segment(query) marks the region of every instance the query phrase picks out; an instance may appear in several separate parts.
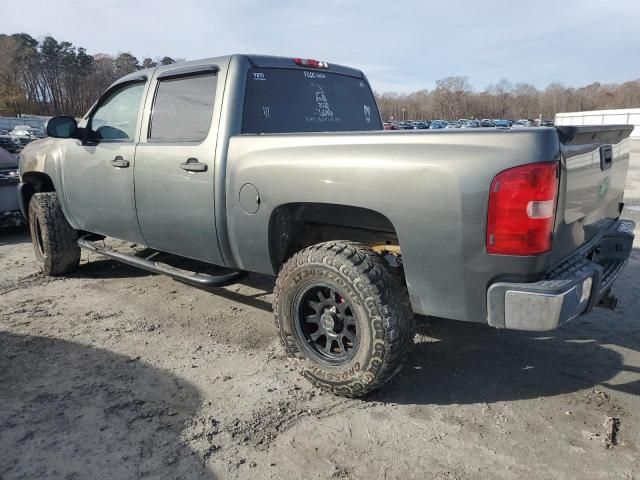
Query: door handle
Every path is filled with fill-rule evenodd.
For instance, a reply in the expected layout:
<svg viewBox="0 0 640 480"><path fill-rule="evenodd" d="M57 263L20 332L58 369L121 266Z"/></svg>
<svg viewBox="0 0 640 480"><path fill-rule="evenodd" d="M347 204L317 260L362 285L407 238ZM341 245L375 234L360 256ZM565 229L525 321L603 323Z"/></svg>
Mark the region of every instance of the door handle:
<svg viewBox="0 0 640 480"><path fill-rule="evenodd" d="M208 166L204 163L200 163L197 158L190 158L185 162L180 164L180 168L186 171L195 172L203 172L207 171Z"/></svg>
<svg viewBox="0 0 640 480"><path fill-rule="evenodd" d="M110 161L110 165L111 165L117 168L128 168L130 164L128 160L124 160L122 156L117 156L112 160Z"/></svg>

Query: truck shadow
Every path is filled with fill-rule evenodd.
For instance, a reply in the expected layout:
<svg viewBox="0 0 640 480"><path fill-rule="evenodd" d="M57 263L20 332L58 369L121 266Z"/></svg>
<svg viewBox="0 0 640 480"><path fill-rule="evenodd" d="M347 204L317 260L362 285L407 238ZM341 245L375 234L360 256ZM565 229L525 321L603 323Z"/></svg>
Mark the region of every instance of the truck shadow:
<svg viewBox="0 0 640 480"><path fill-rule="evenodd" d="M188 288L198 289L208 293L222 297L229 300L241 303L249 307L271 312L272 306L270 302L261 298L272 293L276 278L264 275L251 273L239 279L237 284L230 287L224 287L214 288L188 284L176 279L171 280L184 285ZM112 279L145 277L157 274L116 261L97 256L92 256L90 261L81 264L78 269L70 275L75 278L91 278ZM236 291L237 287L249 287L260 292L250 294L240 291ZM176 266L182 266L179 262Z"/></svg>
<svg viewBox="0 0 640 480"><path fill-rule="evenodd" d="M268 312L272 312L272 305L270 301L262 298L272 293L275 283L275 277L259 274L250 273L238 281L237 286L246 287L259 291L258 293L250 294L230 288L215 288L195 287L232 301L238 302L250 307Z"/></svg>
<svg viewBox="0 0 640 480"><path fill-rule="evenodd" d="M17 335L0 331L0 452L0 476L10 478L111 478L116 479L149 477L160 478L213 478L212 474L204 464L207 449L197 452L187 445L183 430L198 410L201 399L199 391L189 383L155 367L106 350L52 338Z"/></svg>
<svg viewBox="0 0 640 480"><path fill-rule="evenodd" d="M528 399L572 392L601 385L622 392L640 396L640 366L626 365L621 352L626 350L636 354L640 351L640 332L637 325L640 300L635 290L640 274L640 252L637 248L614 288L620 299L620 306L616 312L599 309L552 332L524 332L494 329L484 325L458 322L430 317L417 317L418 337L414 350L400 375L393 382L368 398L379 401L416 404L460 404ZM273 290L274 278L252 273L230 288L197 288L256 309L271 311L271 305L266 296ZM152 274L108 260L98 260L82 266L76 275L94 277L132 277ZM612 383L612 379L621 373L631 374L631 381ZM258 293L246 293L244 286L258 291Z"/></svg>
<svg viewBox="0 0 640 480"><path fill-rule="evenodd" d="M254 273L248 273L235 284L230 287L207 287L189 284L177 279L172 280L192 288L196 288L230 300L239 302L251 307L271 312L271 303L260 298L272 293L275 283L275 277ZM161 274L154 273L94 254L85 254L88 261L82 263L72 276L76 278L92 278L113 279L142 277ZM164 254L156 258L178 268L212 274L228 273L227 269L184 258ZM155 251L148 249L141 249L134 254L138 257L143 259ZM236 291L238 287L248 287L259 292L252 294Z"/></svg>
<svg viewBox="0 0 640 480"><path fill-rule="evenodd" d="M81 264L76 271L69 275L76 278L87 278L91 279L95 278L106 279L136 278L149 276L154 274L150 272L113 260L93 254L89 261Z"/></svg>
<svg viewBox="0 0 640 480"><path fill-rule="evenodd" d="M21 226L19 227L8 227L0 228L0 246L11 245L15 245L27 243L30 243L31 241L28 228L25 226Z"/></svg>
<svg viewBox="0 0 640 480"><path fill-rule="evenodd" d="M524 332L493 329L484 325L468 324L429 317L417 317L417 343L403 370L395 380L370 398L373 400L410 404L463 404L528 399L555 395L601 386L634 395L640 395L640 365L636 362L640 354L640 332L638 328L638 312L640 308L640 299L634 289L640 274L640 251L634 250L633 257L613 289L620 299L619 309L614 312L598 309L554 331L548 332ZM623 355L635 355L635 365L627 365ZM612 381L614 377L622 373L626 374Z"/></svg>

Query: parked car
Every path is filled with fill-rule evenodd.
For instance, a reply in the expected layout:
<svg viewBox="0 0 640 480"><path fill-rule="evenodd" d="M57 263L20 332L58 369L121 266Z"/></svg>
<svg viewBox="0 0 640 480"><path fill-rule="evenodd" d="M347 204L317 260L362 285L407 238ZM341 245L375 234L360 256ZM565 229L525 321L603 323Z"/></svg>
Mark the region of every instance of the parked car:
<svg viewBox="0 0 640 480"><path fill-rule="evenodd" d="M13 130L9 132L9 135L18 140L21 146L25 146L32 141L39 138L37 130L30 126L26 125L22 125L20 126L16 126Z"/></svg>
<svg viewBox="0 0 640 480"><path fill-rule="evenodd" d="M554 126L554 121L552 120L543 120L540 122L540 126L550 127Z"/></svg>
<svg viewBox="0 0 640 480"><path fill-rule="evenodd" d="M514 128L524 128L533 126L532 122L530 120L524 119L522 119L517 121L511 126Z"/></svg>
<svg viewBox="0 0 640 480"><path fill-rule="evenodd" d="M2 148L0 148L0 228L20 225L24 223L24 217L20 210L19 195L18 187L19 179L18 160L15 155L11 154Z"/></svg>
<svg viewBox="0 0 640 480"><path fill-rule="evenodd" d="M444 129L446 126L446 122L442 120L436 120L432 121L429 127L431 129Z"/></svg>
<svg viewBox="0 0 640 480"><path fill-rule="evenodd" d="M32 133L34 134L39 138L45 138L46 136L46 131L42 127L36 126L32 126L31 129Z"/></svg>
<svg viewBox="0 0 640 480"><path fill-rule="evenodd" d="M15 137L11 136L7 130L0 130L0 147L10 153L16 153L22 146L20 140Z"/></svg>
<svg viewBox="0 0 640 480"><path fill-rule="evenodd" d="M415 122L413 122L414 128L417 129L429 129L430 125L430 123L429 122L417 121Z"/></svg>
<svg viewBox="0 0 640 480"><path fill-rule="evenodd" d="M461 128L461 124L460 124L457 122L447 122L445 128L450 129L452 129Z"/></svg>
<svg viewBox="0 0 640 480"><path fill-rule="evenodd" d="M238 282L247 271L276 276L273 298L274 315L285 352L312 384L337 394L359 397L381 386L399 371L415 332L413 313L487 324L494 327L540 331L553 329L599 305L614 306L611 287L632 252L634 223L619 218L628 165L628 149L623 146L633 126L596 126L532 129L516 132L491 129L394 135L385 133L372 91L362 71L314 60L260 56L234 55L143 69L114 82L79 123L72 117L55 117L48 122L49 138L32 142L22 151L20 201L29 220L36 261L47 275L65 275L78 268L81 248L139 267L202 286L222 286ZM144 258L113 250L99 241L106 236L145 245L156 253ZM185 257L202 262L190 272L172 262Z"/></svg>
<svg viewBox="0 0 640 480"><path fill-rule="evenodd" d="M398 130L398 128L394 123L390 122L384 122L383 125L383 129L386 130Z"/></svg>
<svg viewBox="0 0 640 480"><path fill-rule="evenodd" d="M465 122L465 123L461 125L461 128L480 128L480 122L476 120L469 120Z"/></svg>
<svg viewBox="0 0 640 480"><path fill-rule="evenodd" d="M495 120L494 122L494 126L497 128L509 128L510 126L509 121L507 120Z"/></svg>

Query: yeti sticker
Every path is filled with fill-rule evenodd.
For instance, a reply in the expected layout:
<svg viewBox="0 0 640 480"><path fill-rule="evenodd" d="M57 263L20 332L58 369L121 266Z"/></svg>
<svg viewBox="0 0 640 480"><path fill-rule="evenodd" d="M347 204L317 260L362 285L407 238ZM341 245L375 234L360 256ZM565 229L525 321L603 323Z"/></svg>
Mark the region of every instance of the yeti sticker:
<svg viewBox="0 0 640 480"><path fill-rule="evenodd" d="M371 111L370 106L366 105L363 105L364 109L364 116L367 123L370 123L371 119Z"/></svg>
<svg viewBox="0 0 640 480"><path fill-rule="evenodd" d="M264 73L258 72L254 72L253 75L253 80L263 81L266 80Z"/></svg>

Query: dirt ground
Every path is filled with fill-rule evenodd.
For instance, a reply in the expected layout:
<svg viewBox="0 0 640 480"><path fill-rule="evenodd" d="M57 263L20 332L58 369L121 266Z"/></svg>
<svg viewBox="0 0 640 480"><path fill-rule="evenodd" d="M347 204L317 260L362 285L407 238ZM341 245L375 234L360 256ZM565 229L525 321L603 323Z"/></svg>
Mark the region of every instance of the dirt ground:
<svg viewBox="0 0 640 480"><path fill-rule="evenodd" d="M279 346L270 308L273 279L251 275L234 287L205 291L84 253L80 270L69 278L51 279L38 273L28 236L22 229L0 232L0 479L250 478L255 479L488 479L640 479L640 249L636 249L616 288L621 303L617 311L598 310L554 332L544 334L494 330L485 326L419 317L416 349L400 376L382 390L363 400L349 400L318 392L289 368ZM640 207L628 214L640 217Z"/></svg>

